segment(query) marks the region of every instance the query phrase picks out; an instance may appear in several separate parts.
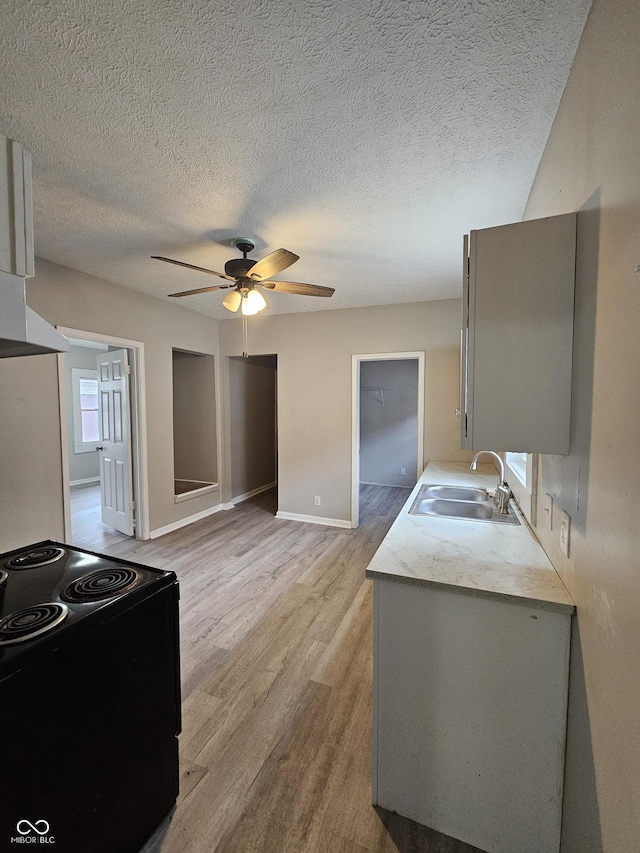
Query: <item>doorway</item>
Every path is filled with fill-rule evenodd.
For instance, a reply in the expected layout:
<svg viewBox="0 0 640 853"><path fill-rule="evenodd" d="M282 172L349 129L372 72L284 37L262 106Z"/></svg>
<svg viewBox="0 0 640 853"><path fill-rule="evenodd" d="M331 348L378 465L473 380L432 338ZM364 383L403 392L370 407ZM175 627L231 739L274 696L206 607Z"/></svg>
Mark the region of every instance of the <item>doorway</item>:
<svg viewBox="0 0 640 853"><path fill-rule="evenodd" d="M127 463L130 492L126 497L126 509L133 521L125 530L124 536L134 534L137 539L149 539L147 466L146 461L146 428L144 398L144 347L142 343L80 330L57 327L70 340L70 353L58 355L58 379L60 406L63 501L65 541L81 545L84 537L93 542L103 533L106 543L114 536L122 536L109 523L110 514L115 518L112 507L104 508L105 488L106 454L98 450L105 443L94 439L96 431L105 432L98 427L99 412L94 404L97 388L92 387L98 380L98 360L105 361L119 349L130 364L125 409L121 417L126 430L130 430L131 461ZM119 471L124 467L116 458L114 465ZM113 399L118 402L124 397L118 392Z"/></svg>
<svg viewBox="0 0 640 853"><path fill-rule="evenodd" d="M424 467L424 352L360 354L352 356L352 458L351 527L357 527L359 523L359 499L361 483L366 482L381 485L413 487Z"/></svg>
<svg viewBox="0 0 640 853"><path fill-rule="evenodd" d="M229 398L230 472L231 504L237 503L277 487L277 355L268 355L228 358Z"/></svg>

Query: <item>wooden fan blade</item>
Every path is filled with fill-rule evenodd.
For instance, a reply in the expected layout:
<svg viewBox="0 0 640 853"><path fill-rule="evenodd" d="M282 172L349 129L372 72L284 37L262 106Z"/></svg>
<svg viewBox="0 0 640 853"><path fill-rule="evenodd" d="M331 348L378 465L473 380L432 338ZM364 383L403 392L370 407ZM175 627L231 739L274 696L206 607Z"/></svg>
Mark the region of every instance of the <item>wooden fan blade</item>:
<svg viewBox="0 0 640 853"><path fill-rule="evenodd" d="M168 294L168 296L173 297L182 297L202 293L214 291L220 289L227 289L231 288L235 286L235 284L230 284L228 285L218 285L188 290L186 291Z"/></svg>
<svg viewBox="0 0 640 853"><path fill-rule="evenodd" d="M249 272L249 277L259 281L268 278L282 271L290 266L298 260L299 256L285 249L281 248L271 253L256 263Z"/></svg>
<svg viewBox="0 0 640 853"><path fill-rule="evenodd" d="M187 263L172 259L159 256L151 256L151 258L176 265L200 272L212 275L235 282L235 279L228 275L197 266ZM173 295L184 295L182 294L170 294Z"/></svg>
<svg viewBox="0 0 640 853"><path fill-rule="evenodd" d="M300 295L304 295L320 297L331 297L335 291L334 288L297 282L281 281L267 281L259 283L261 287L272 290Z"/></svg>

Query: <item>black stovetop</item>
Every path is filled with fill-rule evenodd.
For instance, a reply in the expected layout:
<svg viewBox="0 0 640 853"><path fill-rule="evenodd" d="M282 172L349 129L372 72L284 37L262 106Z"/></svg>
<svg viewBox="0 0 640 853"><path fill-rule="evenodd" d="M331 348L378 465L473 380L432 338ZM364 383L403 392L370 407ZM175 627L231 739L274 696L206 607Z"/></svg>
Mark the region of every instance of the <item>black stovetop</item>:
<svg viewBox="0 0 640 853"><path fill-rule="evenodd" d="M88 551L51 540L47 540L0 555L0 679L12 671L27 658L48 653L81 633L109 619L160 589L175 582L175 574Z"/></svg>

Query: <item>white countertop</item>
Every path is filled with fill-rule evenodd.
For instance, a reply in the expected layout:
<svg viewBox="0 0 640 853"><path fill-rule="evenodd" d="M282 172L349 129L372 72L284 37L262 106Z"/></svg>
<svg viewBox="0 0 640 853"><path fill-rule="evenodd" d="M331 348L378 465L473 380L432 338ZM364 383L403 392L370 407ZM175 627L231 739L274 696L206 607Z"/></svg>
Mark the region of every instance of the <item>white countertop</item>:
<svg viewBox="0 0 640 853"><path fill-rule="evenodd" d="M497 480L496 470L490 465L479 464L477 473L470 471L468 463L430 462L369 565L365 574L371 578L384 578L427 586L433 586L483 597L506 597L512 600L571 614L576 606L555 570L515 505L511 503L521 523L516 525L426 516L409 515L408 511L420 487L424 484L452 484L495 487Z"/></svg>

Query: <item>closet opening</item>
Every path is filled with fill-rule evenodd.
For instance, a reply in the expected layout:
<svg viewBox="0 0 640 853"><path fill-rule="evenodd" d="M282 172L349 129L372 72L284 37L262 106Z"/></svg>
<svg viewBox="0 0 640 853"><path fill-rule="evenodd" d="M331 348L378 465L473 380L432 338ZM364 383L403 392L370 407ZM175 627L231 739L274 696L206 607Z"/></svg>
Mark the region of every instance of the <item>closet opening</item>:
<svg viewBox="0 0 640 853"><path fill-rule="evenodd" d="M351 528L359 525L360 488L368 485L410 488L414 486L424 467L424 352L382 353L353 356L352 441Z"/></svg>
<svg viewBox="0 0 640 853"><path fill-rule="evenodd" d="M172 349L173 401L174 494L176 503L215 490L218 486L214 356L177 349Z"/></svg>

